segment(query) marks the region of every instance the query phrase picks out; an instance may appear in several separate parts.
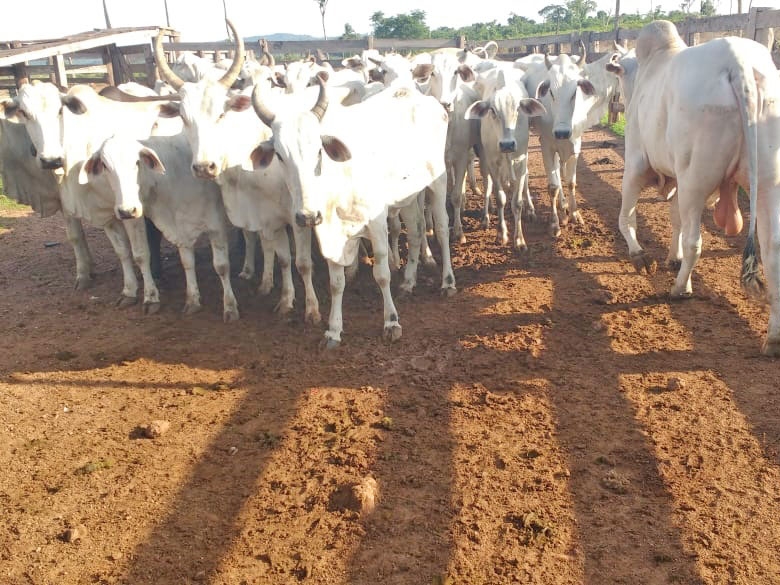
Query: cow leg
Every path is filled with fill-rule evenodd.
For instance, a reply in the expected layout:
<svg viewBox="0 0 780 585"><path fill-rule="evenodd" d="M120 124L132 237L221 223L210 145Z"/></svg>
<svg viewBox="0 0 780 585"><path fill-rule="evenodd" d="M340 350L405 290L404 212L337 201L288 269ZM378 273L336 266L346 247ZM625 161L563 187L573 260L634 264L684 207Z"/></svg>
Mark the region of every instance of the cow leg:
<svg viewBox="0 0 780 585"><path fill-rule="evenodd" d="M409 251L405 268L403 282L399 285L400 295L411 295L416 284L417 275L419 264L419 259L421 247L424 236L424 220L419 207L418 201L416 200L400 210L400 215L407 228L407 235L409 243Z"/></svg>
<svg viewBox="0 0 780 585"><path fill-rule="evenodd" d="M242 269L239 274L239 278L250 281L254 279L256 271L255 267L256 261L256 250L258 241L258 237L257 233L249 230L241 229L244 240L244 257Z"/></svg>
<svg viewBox="0 0 780 585"><path fill-rule="evenodd" d="M466 173L468 181L473 193L477 196L481 196L485 190L489 192L485 185L486 177L483 177L483 185L484 189L480 189L476 179L475 160L470 151L467 158Z"/></svg>
<svg viewBox="0 0 780 585"><path fill-rule="evenodd" d="M435 259L429 245L426 228L424 224L422 227L423 233L420 242L420 253L419 255L420 261L425 269L431 272L437 272L437 267ZM430 205L426 205L426 190L422 190L418 195L418 220L421 222L425 221L424 216L426 211L430 212ZM449 239L449 224L448 226L449 217L447 213L447 236ZM446 187L443 195L446 214ZM435 218L431 221L435 221Z"/></svg>
<svg viewBox="0 0 780 585"><path fill-rule="evenodd" d="M450 297L456 292L455 279L452 264L449 243L449 234L448 217L446 207L446 177L441 175L430 186L430 204L433 214L435 234L440 247L442 264L442 276L441 295Z"/></svg>
<svg viewBox="0 0 780 585"><path fill-rule="evenodd" d="M457 156L452 166L454 179L452 183L449 199L453 209L453 240L462 244L466 241L462 225L462 208L465 200L464 185L467 173L468 159L462 156ZM472 190L476 193L475 185L472 185ZM473 173L473 158L471 164Z"/></svg>
<svg viewBox="0 0 780 585"><path fill-rule="evenodd" d="M69 242L73 248L76 262L76 277L75 288L78 290L83 290L87 288L92 284L93 262L90 252L87 246L85 234L80 220L74 216L65 215L65 222L66 234Z"/></svg>
<svg viewBox="0 0 780 585"><path fill-rule="evenodd" d="M123 287L121 295L116 302L116 306L120 308L125 308L133 305L137 303L137 293L138 283L133 264L129 241L123 225L117 220L113 220L103 227L106 234L119 259L123 274Z"/></svg>
<svg viewBox="0 0 780 585"><path fill-rule="evenodd" d="M584 225L584 221L577 207L576 196L576 167L579 154L574 152L562 165L563 183L569 187L569 196L568 205L564 208L568 211L565 220L565 224L571 219L579 225Z"/></svg>
<svg viewBox="0 0 780 585"><path fill-rule="evenodd" d="M389 264L392 270L397 272L401 267L401 262L399 246L399 239L402 228L401 221L398 212L393 212L388 215L389 230L390 246L389 251L390 257Z"/></svg>
<svg viewBox="0 0 780 585"><path fill-rule="evenodd" d="M397 310L393 302L390 287L390 272L388 264L388 245L387 220L381 217L370 221L367 227L369 232L374 254L373 274L376 282L379 287L383 297L384 319L383 336L386 341L397 341L401 337L402 331ZM446 176L442 176L444 182L444 192L446 195Z"/></svg>
<svg viewBox="0 0 780 585"><path fill-rule="evenodd" d="M683 255L681 233L681 223L678 197L675 195L669 203L669 211L672 230L669 252L666 261L667 267L679 270L682 260Z"/></svg>
<svg viewBox="0 0 780 585"><path fill-rule="evenodd" d="M333 349L339 346L343 329L343 321L342 308L343 294L345 286L345 280L344 267L328 259L328 265L330 284L331 305L329 317L328 328L325 334L325 345L326 349ZM385 243L387 240L387 236L385 236Z"/></svg>
<svg viewBox="0 0 780 585"><path fill-rule="evenodd" d="M507 197L502 185L494 178L494 184L499 185L496 191L496 200L498 220L497 227L497 241L502 245L506 245L509 241L507 224L505 217L505 209Z"/></svg>
<svg viewBox="0 0 780 585"><path fill-rule="evenodd" d="M157 313L160 308L159 292L153 275L150 246L147 234L147 224L145 220L138 219L124 220L123 222L131 247L133 259L141 272L143 279L144 292L143 309L143 314L148 315Z"/></svg>
<svg viewBox="0 0 780 585"><path fill-rule="evenodd" d="M701 195L700 185L693 186L683 181L678 181L678 195L681 224L683 256L681 266L671 290L671 298L687 298L692 296L691 274L701 254L702 241L701 230L701 218L707 195ZM694 189L695 187L699 192L698 194Z"/></svg>
<svg viewBox="0 0 780 585"><path fill-rule="evenodd" d="M558 203L561 193L560 174L559 170L558 155L546 143L542 143L543 164L547 175L548 185L548 193L550 197L551 209L551 218L549 226L550 234L554 237L559 237L561 232L558 211Z"/></svg>
<svg viewBox="0 0 780 585"><path fill-rule="evenodd" d="M305 293L305 322L313 324L317 324L321 321L321 317L319 309L319 303L313 283L313 265L311 253L311 246L312 232L311 228L304 228L294 225L292 228L295 244L295 259L296 267L303 281Z"/></svg>
<svg viewBox="0 0 780 585"><path fill-rule="evenodd" d="M270 294L274 284L274 264L275 254L274 252L275 246L273 238L267 238L258 233L263 255L263 269L260 284L258 288L258 293L264 296Z"/></svg>
<svg viewBox="0 0 780 585"><path fill-rule="evenodd" d="M161 241L162 235L160 231L157 227L148 217L144 217L145 229L147 241L147 247L150 257L150 267L151 273L154 279L160 279L162 275ZM132 248L132 240L131 245Z"/></svg>
<svg viewBox="0 0 780 585"><path fill-rule="evenodd" d="M434 236L434 221L430 206L426 204L425 192L423 191L421 194L421 200L420 205L424 215L425 223L425 236ZM446 194L446 187L445 192Z"/></svg>
<svg viewBox="0 0 780 585"><path fill-rule="evenodd" d="M646 175L648 168L645 162L627 157L622 183L621 206L619 217L619 229L628 246L630 259L637 272L641 273L643 269L650 273L654 272L654 265L644 252L637 239L636 233L637 229L636 210L639 194L646 181Z"/></svg>
<svg viewBox="0 0 780 585"><path fill-rule="evenodd" d="M228 234L227 225L223 224L216 229L208 233L212 252L212 258L213 266L221 282L223 290L223 321L226 323L238 320L239 314L237 302L232 287L230 276L230 266L229 255Z"/></svg>
<svg viewBox="0 0 780 585"><path fill-rule="evenodd" d="M526 173L521 191L522 199L522 211L523 219L534 224L536 221L535 207L531 196L527 172L527 156L525 161Z"/></svg>
<svg viewBox="0 0 780 585"><path fill-rule="evenodd" d="M273 239L273 244L277 259L279 263L281 278L281 298L273 310L284 316L293 310L295 292L293 283L291 266L292 262L289 239L285 228L277 230Z"/></svg>
<svg viewBox="0 0 780 585"><path fill-rule="evenodd" d="M185 304L182 312L185 314L193 314L198 312L202 309L200 301L200 296L195 267L195 260L194 247L190 246L179 246L178 250L185 276L186 290Z"/></svg>
<svg viewBox="0 0 780 585"><path fill-rule="evenodd" d="M524 209L525 203L523 193L527 185L527 165L526 160L522 160L517 163L515 171L516 179L513 183L510 197L510 201L513 217L513 227L514 235L513 246L516 251L522 252L527 250L527 245L525 241L522 226L522 218L524 214Z"/></svg>
<svg viewBox="0 0 780 585"><path fill-rule="evenodd" d="M757 224L757 233L759 240L761 257L765 273L767 300L769 304L769 318L767 335L762 345L762 353L767 356L780 357L780 201L775 197L758 197L756 214Z"/></svg>

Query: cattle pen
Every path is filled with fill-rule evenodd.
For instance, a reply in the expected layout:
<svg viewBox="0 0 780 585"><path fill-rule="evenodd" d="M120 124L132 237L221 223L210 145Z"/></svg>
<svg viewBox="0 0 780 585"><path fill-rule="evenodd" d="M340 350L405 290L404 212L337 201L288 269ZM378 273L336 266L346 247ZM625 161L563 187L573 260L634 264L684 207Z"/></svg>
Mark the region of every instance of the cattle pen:
<svg viewBox="0 0 780 585"><path fill-rule="evenodd" d="M152 26L136 28L121 28L91 31L59 39L28 41L0 41L0 91L12 90L28 79L43 79L67 88L71 82L116 85L128 81L136 81L152 87L159 76L155 67L152 45L155 36L162 33L169 41L163 45L171 60L180 52L189 51L218 60L232 54L233 44L228 40L216 42L181 42L179 33L167 28ZM268 41L268 48L279 63L321 53L337 64L345 57L369 48L381 51L417 52L449 47L460 48L471 47L475 44L462 36L442 39L385 39L367 36L360 39L344 40ZM578 52L581 42L591 58L612 51L613 40L631 46L639 29L620 29L599 33L589 31L498 40L498 58L508 60L534 53ZM685 20L677 25L683 39L691 46L718 36L732 35L750 38L770 47L774 40L773 28L780 27L780 10L752 6L748 13ZM247 53L251 56L260 51L260 41L247 45ZM776 62L780 64L780 53L774 51Z"/></svg>

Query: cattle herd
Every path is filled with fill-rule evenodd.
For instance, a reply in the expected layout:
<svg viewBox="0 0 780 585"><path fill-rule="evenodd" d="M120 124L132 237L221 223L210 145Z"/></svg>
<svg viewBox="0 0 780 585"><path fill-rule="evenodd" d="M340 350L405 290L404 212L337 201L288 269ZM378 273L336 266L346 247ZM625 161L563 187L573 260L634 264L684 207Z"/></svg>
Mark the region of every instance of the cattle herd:
<svg viewBox="0 0 780 585"><path fill-rule="evenodd" d="M137 264L143 279L143 312L154 313L161 303L154 278L155 234L161 232L179 251L186 278L185 313L201 308L194 266L194 243L203 232L209 236L214 267L223 285L223 320L237 320L240 312L231 286L228 247L229 225L242 229L246 245L240 278L255 279L255 251L259 240L264 259L259 292L266 294L274 288L274 264L279 266L281 293L277 311L287 314L293 307L292 249L305 292L305 320L320 322L319 301L312 282L311 242L314 233L329 270L331 303L324 345L335 348L342 340L342 294L362 250L371 250L374 277L383 296L383 334L388 341L400 338L402 329L390 289L391 270L403 269L400 292L412 293L420 263L435 264L425 232L433 229L441 251L441 290L444 297L456 293L449 241L465 242L461 219L466 178L477 193L473 161L478 157L484 180L483 222L490 224L489 196L496 197L498 241L511 242L504 209L508 197L512 214L512 247L525 250L522 221L536 218L528 187L527 153L530 130L538 133L550 197L550 236L558 236L565 222L583 222L576 200L576 169L583 133L599 120L619 88L626 104L626 149L619 227L637 271L652 267L636 238L636 206L640 189L654 180L669 203L672 234L668 263L680 265L671 296L691 296L691 273L701 253L701 216L706 205L714 206L714 221L732 235L743 228L736 194L741 185L750 196L749 226L741 279L746 289L767 294L770 310L763 354L780 356L780 77L766 48L750 39L724 38L687 48L670 22L655 21L640 31L635 50L622 49L588 64L584 46L578 55L533 55L510 62L496 60L490 44L480 50L443 49L410 57L370 51L343 61L343 69L310 59L278 67L268 52L258 61L245 59L243 42L231 23L237 58L221 67L186 54L170 67L158 37L154 51L162 80L154 90L133 83L98 94L90 86L76 85L66 91L44 81L23 84L15 97L0 104L0 159L6 192L46 215L61 210L76 259L76 288L90 285L92 262L81 221L103 228L120 260L124 282L118 305L132 305L138 301ZM408 250L403 268L398 246L402 224L406 227ZM766 285L759 279L756 237L761 251Z"/></svg>

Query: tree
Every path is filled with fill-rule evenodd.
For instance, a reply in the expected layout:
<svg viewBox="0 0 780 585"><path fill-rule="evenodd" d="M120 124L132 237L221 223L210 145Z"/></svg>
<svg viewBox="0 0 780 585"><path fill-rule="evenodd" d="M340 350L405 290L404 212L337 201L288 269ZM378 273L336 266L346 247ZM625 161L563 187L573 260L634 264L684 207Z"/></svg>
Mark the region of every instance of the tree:
<svg viewBox="0 0 780 585"><path fill-rule="evenodd" d="M426 14L423 10L414 10L407 14L399 14L393 17L385 17L383 12L380 11L373 13L370 19L373 27L373 33L375 37L382 38L417 39L430 37L430 30L425 22Z"/></svg>
<svg viewBox="0 0 780 585"><path fill-rule="evenodd" d="M344 32L340 38L344 40L360 39L360 35L357 34L354 29L350 23L345 23L344 28Z"/></svg>
<svg viewBox="0 0 780 585"><path fill-rule="evenodd" d="M597 7L595 0L569 0L566 4L566 8L569 21L572 26L578 28L581 32L584 23L590 13L595 11Z"/></svg>
<svg viewBox="0 0 780 585"><path fill-rule="evenodd" d="M560 30L560 23L566 19L568 15L566 7L562 5L547 5L537 13L544 18L547 23L555 23L555 31L557 35Z"/></svg>
<svg viewBox="0 0 780 585"><path fill-rule="evenodd" d="M712 0L702 0L700 10L701 15L707 17L716 15L716 9Z"/></svg>
<svg viewBox="0 0 780 585"><path fill-rule="evenodd" d="M325 16L328 0L314 0L318 5L321 16L322 27L323 31L323 36L324 40L327 40L325 25Z"/></svg>

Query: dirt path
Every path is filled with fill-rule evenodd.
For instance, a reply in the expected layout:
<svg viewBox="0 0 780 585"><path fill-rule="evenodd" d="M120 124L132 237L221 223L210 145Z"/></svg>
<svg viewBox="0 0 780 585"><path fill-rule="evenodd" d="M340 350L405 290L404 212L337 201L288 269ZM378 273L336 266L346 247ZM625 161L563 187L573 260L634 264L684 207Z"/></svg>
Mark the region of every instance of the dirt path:
<svg viewBox="0 0 780 585"><path fill-rule="evenodd" d="M423 278L415 297L398 302L404 338L390 347L379 340L382 302L367 266L346 293L344 347L325 355L318 348L323 328L302 326L302 308L289 321L272 314L278 290L267 299L251 295L245 283L235 283L242 319L228 326L221 322L219 285L205 247L197 254L204 312L183 318L183 277L174 251L166 247L162 313L144 319L137 308L116 310L121 274L103 232L87 231L99 272L93 290L72 292L73 262L61 218L5 217L0 237L0 321L4 328L0 374L0 584L261 584L272 583L433 585L440 584L775 584L780 582L780 362L758 356L767 317L766 308L746 300L738 285L742 238L722 236L706 213L703 256L694 279L694 299L670 304L671 273L662 268L650 277L635 274L617 229L623 141L599 130L587 134L578 178L585 228L567 228L555 243L546 235L547 197L536 206L543 222L526 227L530 253L519 259L467 217L467 243L454 249L459 294L449 300L439 298L433 278ZM662 264L669 236L666 205L648 190L640 203L640 240ZM538 144L532 137L530 168L532 193L546 193ZM141 428L156 419L170 421L170 431L155 439L144 438ZM323 314L327 314L327 277L321 264L316 278ZM85 533L67 543L66 531L76 526ZM379 487L375 507L370 506L372 478Z"/></svg>

